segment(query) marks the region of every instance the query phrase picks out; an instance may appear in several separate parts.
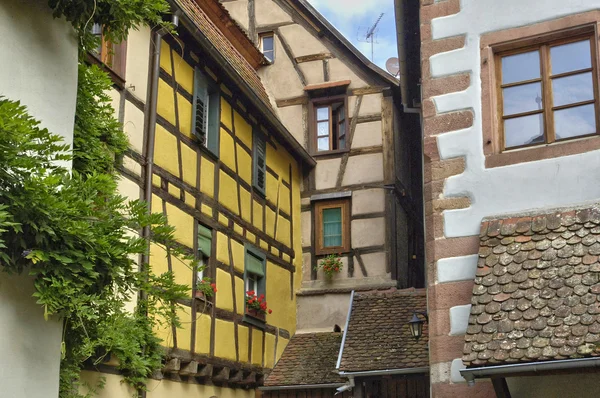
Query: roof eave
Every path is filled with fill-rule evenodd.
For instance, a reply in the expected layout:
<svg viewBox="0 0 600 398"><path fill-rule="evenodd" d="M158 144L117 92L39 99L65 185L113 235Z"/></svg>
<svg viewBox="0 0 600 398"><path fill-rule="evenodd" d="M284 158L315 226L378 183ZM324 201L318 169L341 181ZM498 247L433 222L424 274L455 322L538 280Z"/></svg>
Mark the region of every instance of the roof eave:
<svg viewBox="0 0 600 398"><path fill-rule="evenodd" d="M289 146L293 153L301 159L303 163L311 168L316 167L316 161L296 139L291 134L275 114L273 110L260 98L248 84L235 70L210 41L204 35L187 14L184 10L182 10L176 5L181 12L181 22L192 34L197 40L201 47L219 62L223 67L224 73L241 89L242 93L250 99L250 101L256 104L263 104L263 114L266 119L277 132L280 138L284 140Z"/></svg>
<svg viewBox="0 0 600 398"><path fill-rule="evenodd" d="M508 376L512 374L539 373L550 371L587 368L600 367L600 357L591 357L587 358L582 358L524 363L502 365L488 366L473 368L468 368L460 370L460 374L466 379L469 385L473 385L476 378L486 378L494 376Z"/></svg>
<svg viewBox="0 0 600 398"><path fill-rule="evenodd" d="M365 56L341 33L309 3L305 0L290 0L301 6L308 15L314 19L321 25L344 46L345 46L347 50L360 60L362 64L377 74L392 86L399 86L398 80L372 62Z"/></svg>
<svg viewBox="0 0 600 398"><path fill-rule="evenodd" d="M344 385L344 383L325 383L323 384L317 384L295 385L271 386L262 386L257 389L263 391L286 390L307 389L336 388Z"/></svg>

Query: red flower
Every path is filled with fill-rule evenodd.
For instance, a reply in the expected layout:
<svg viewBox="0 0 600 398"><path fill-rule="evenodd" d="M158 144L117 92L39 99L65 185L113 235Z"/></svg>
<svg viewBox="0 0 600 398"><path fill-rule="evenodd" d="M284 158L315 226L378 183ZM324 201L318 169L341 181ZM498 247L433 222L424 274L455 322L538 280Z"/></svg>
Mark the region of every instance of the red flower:
<svg viewBox="0 0 600 398"><path fill-rule="evenodd" d="M258 297L264 299L265 295L264 297L264 294L262 294Z"/></svg>
<svg viewBox="0 0 600 398"><path fill-rule="evenodd" d="M263 304L260 304L260 308L264 310L265 308L266 310L266 306L265 303L261 303Z"/></svg>
<svg viewBox="0 0 600 398"><path fill-rule="evenodd" d="M255 295L255 291L248 291L247 294L251 296L254 296Z"/></svg>
<svg viewBox="0 0 600 398"><path fill-rule="evenodd" d="M272 310L270 308L268 311L269 314L272 314Z"/></svg>

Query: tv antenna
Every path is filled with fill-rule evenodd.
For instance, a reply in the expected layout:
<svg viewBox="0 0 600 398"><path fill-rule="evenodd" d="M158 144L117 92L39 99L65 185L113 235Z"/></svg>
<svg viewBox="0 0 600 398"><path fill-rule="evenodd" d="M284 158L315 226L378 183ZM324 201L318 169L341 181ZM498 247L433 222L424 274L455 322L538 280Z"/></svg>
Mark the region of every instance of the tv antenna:
<svg viewBox="0 0 600 398"><path fill-rule="evenodd" d="M375 22L366 32L364 39L361 40L360 37L358 40L362 42L370 42L371 46L371 60L373 63L374 59L374 49L375 35L377 31L377 27L382 18L384 14L385 13L381 13Z"/></svg>

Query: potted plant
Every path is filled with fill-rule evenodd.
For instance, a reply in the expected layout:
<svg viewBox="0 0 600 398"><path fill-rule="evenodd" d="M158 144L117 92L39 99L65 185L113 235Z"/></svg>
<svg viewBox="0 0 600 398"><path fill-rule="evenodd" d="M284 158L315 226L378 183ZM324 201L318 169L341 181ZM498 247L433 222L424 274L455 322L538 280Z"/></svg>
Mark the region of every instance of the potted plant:
<svg viewBox="0 0 600 398"><path fill-rule="evenodd" d="M271 315L272 310L268 308L265 298L264 294L256 295L256 291L247 291L245 300L246 306L246 314L253 317L264 321L267 313Z"/></svg>
<svg viewBox="0 0 600 398"><path fill-rule="evenodd" d="M216 284L212 282L210 278L199 278L197 281L196 288L194 294L194 298L209 299L214 296L217 291Z"/></svg>
<svg viewBox="0 0 600 398"><path fill-rule="evenodd" d="M314 268L317 270L322 269L323 273L324 273L327 280L331 280L333 276L341 271L343 267L343 263L342 263L340 258L341 254L337 255L331 254L320 260L319 264Z"/></svg>

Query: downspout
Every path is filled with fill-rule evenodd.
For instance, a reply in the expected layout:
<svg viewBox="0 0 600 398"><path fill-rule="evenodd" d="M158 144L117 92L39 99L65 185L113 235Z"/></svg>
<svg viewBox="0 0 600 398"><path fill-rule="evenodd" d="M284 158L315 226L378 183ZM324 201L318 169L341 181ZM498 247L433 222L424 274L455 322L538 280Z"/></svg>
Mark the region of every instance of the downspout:
<svg viewBox="0 0 600 398"><path fill-rule="evenodd" d="M404 113L421 113L421 109L417 108L411 107L409 103L408 92L408 85L407 81L408 77L407 71L406 48L405 19L405 0L396 0L397 7L396 8L397 16L396 14L397 31L401 33L398 38L398 48L399 70L400 88L402 105Z"/></svg>
<svg viewBox="0 0 600 398"><path fill-rule="evenodd" d="M343 336L336 366L336 370L340 368L342 357L344 346L346 339L349 322L352 310L353 302L355 292L356 291L352 290L350 298L350 303L345 326Z"/></svg>

